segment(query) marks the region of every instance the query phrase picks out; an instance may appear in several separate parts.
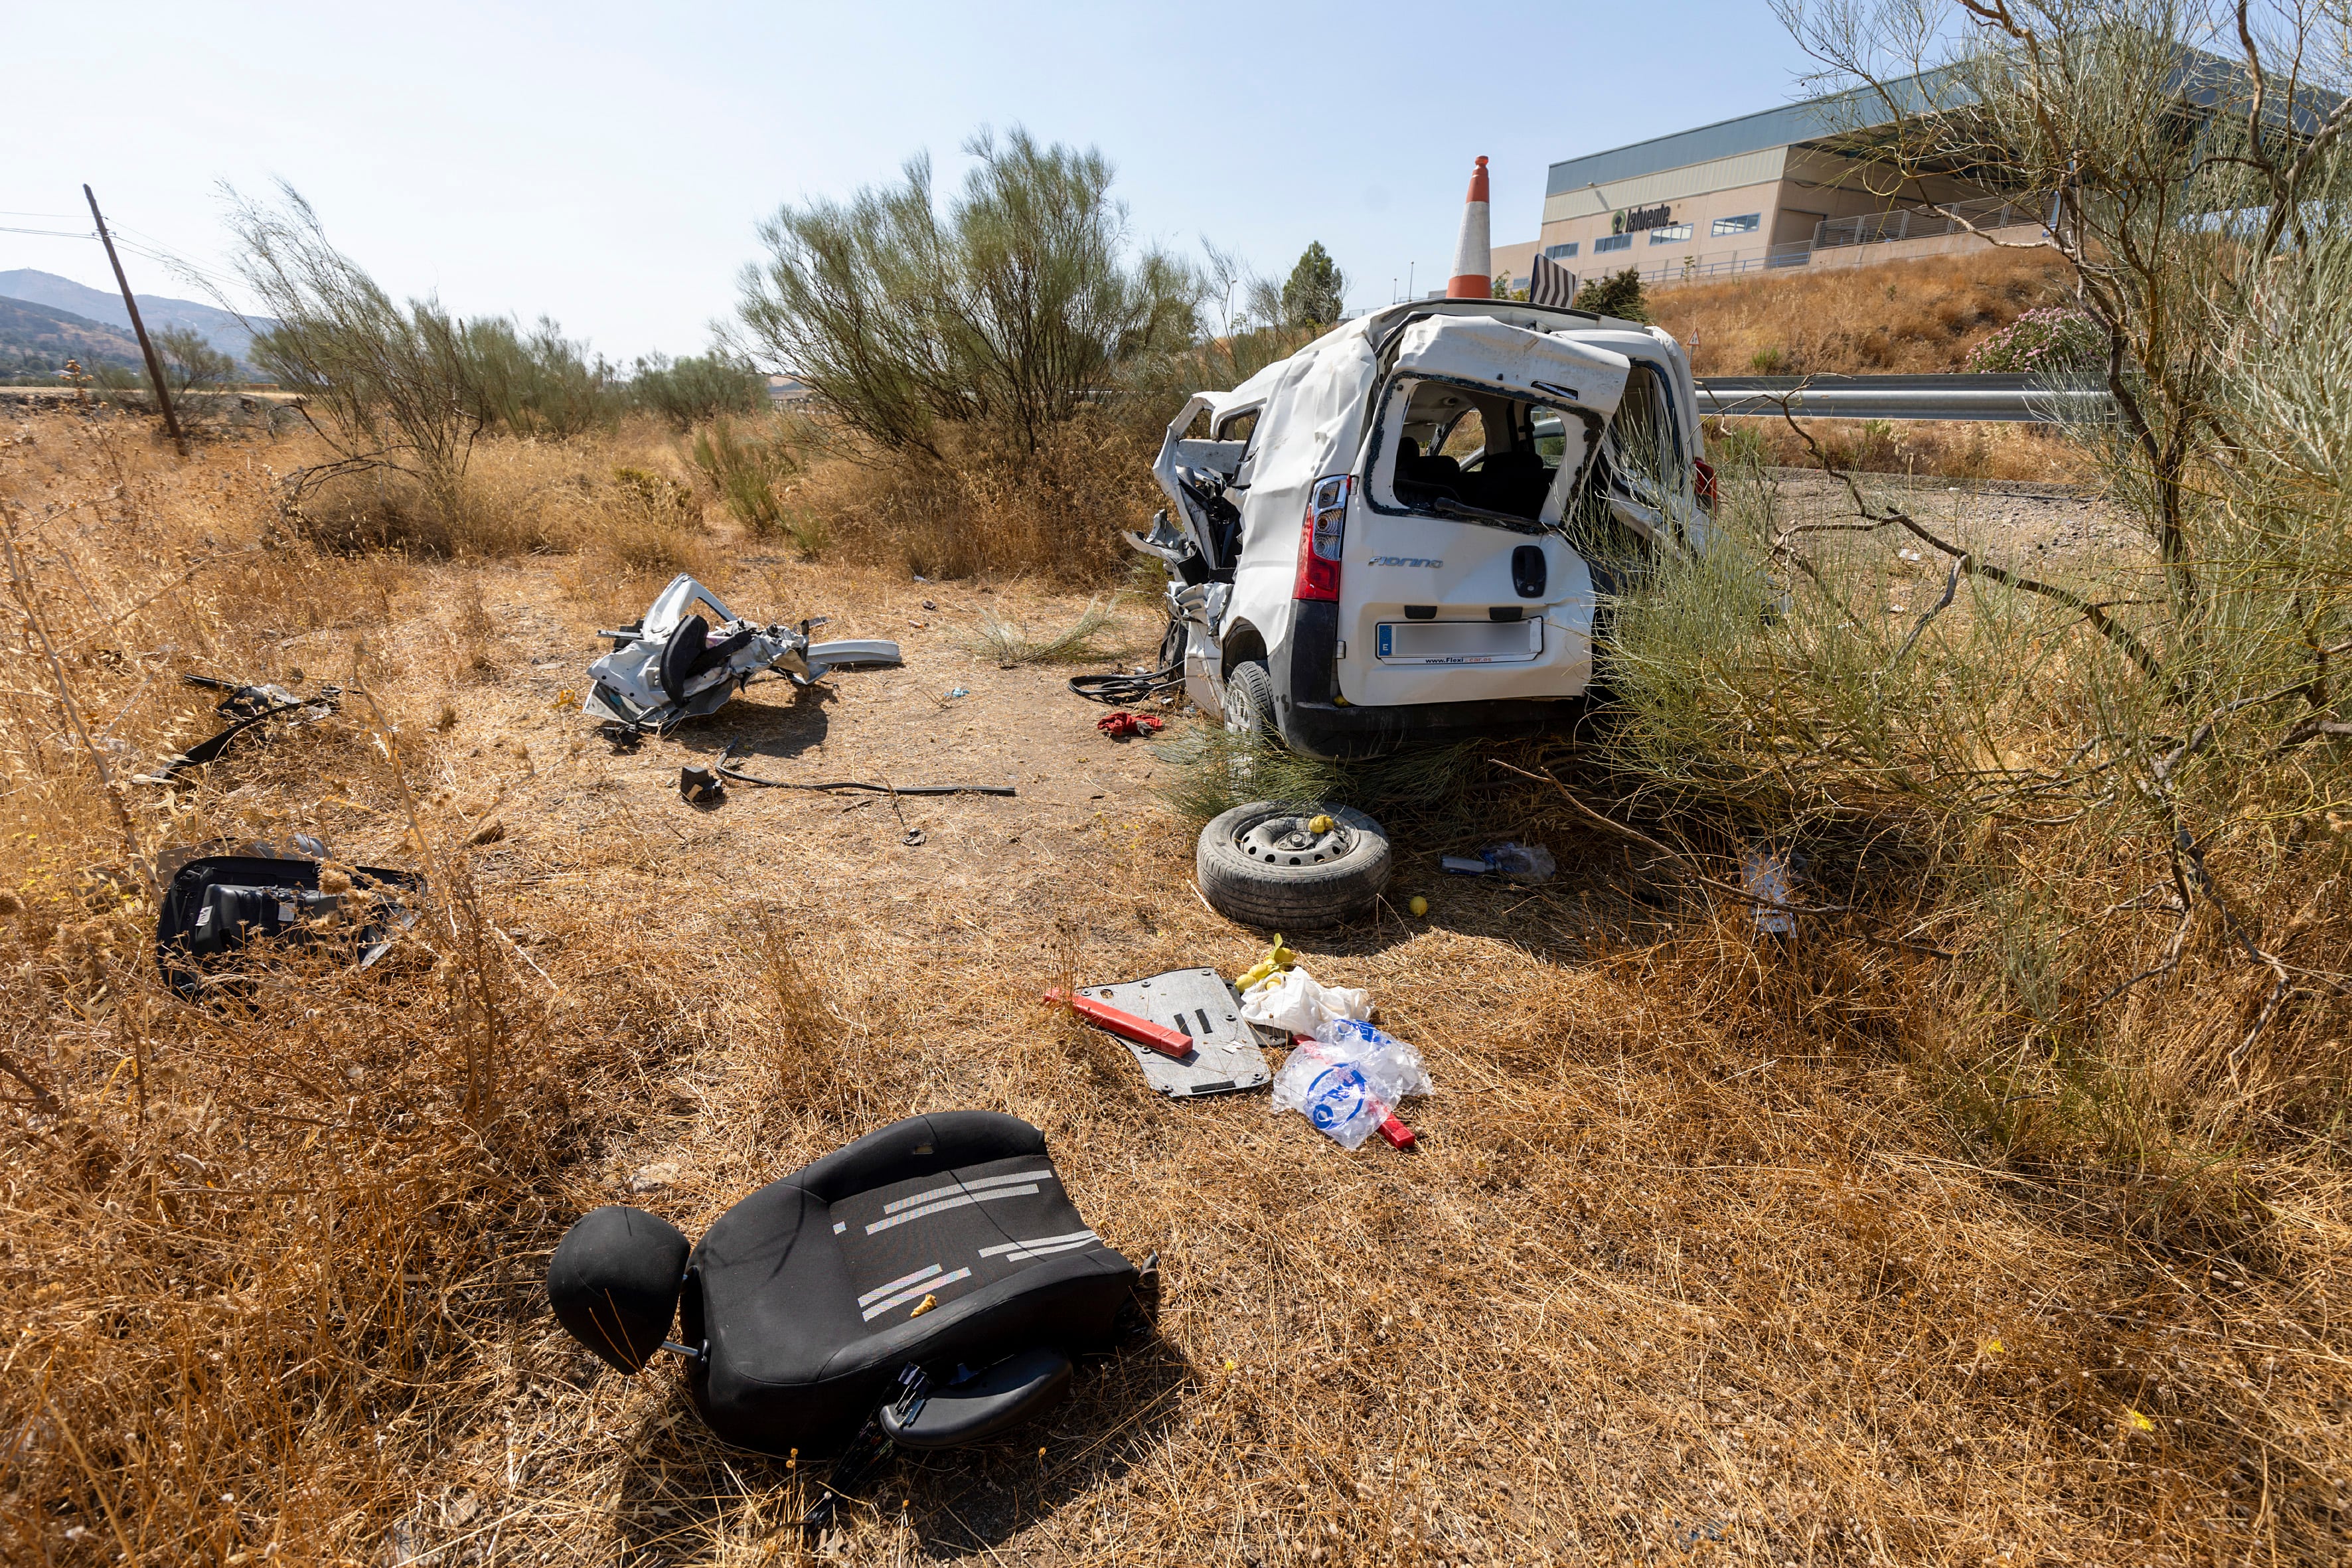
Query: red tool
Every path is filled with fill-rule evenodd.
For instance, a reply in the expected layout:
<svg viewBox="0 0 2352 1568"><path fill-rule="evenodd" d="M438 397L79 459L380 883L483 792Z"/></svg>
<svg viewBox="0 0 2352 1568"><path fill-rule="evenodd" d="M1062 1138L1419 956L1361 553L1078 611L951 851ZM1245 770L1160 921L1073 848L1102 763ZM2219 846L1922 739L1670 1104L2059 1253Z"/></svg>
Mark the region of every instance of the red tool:
<svg viewBox="0 0 2352 1568"><path fill-rule="evenodd" d="M1154 715L1135 713L1121 709L1097 721L1097 730L1113 739L1125 739L1139 735L1148 736L1156 733L1165 726L1165 720Z"/></svg>
<svg viewBox="0 0 2352 1568"><path fill-rule="evenodd" d="M1401 1150L1410 1150L1417 1144L1417 1134L1391 1111L1383 1108L1383 1119L1377 1130L1391 1146ZM1294 1047L1310 1043L1312 1037L1293 1033L1292 1039Z"/></svg>
<svg viewBox="0 0 2352 1568"><path fill-rule="evenodd" d="M1058 1004L1066 1000L1078 1016L1118 1037L1139 1043L1179 1061L1193 1054L1193 1040L1181 1032L1136 1016L1099 1000L1081 995L1070 997L1058 987L1045 992L1046 1002Z"/></svg>

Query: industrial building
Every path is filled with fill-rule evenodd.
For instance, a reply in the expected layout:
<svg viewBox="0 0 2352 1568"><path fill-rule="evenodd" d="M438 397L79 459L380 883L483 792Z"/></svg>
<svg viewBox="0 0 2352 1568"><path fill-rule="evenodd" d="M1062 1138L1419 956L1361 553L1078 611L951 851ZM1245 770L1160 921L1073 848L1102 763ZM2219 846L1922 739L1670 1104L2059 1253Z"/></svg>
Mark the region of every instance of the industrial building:
<svg viewBox="0 0 2352 1568"><path fill-rule="evenodd" d="M1898 260L1982 245L1953 214L2003 238L2027 238L2040 230L2041 200L1989 195L1958 180L1937 177L1896 183L1890 167L1867 156L1871 99L1857 91L1782 106L1550 165L1538 239L1494 248L1495 273L1520 289L1538 251L1587 279L1634 266L1647 283L1695 279L1764 268Z"/></svg>

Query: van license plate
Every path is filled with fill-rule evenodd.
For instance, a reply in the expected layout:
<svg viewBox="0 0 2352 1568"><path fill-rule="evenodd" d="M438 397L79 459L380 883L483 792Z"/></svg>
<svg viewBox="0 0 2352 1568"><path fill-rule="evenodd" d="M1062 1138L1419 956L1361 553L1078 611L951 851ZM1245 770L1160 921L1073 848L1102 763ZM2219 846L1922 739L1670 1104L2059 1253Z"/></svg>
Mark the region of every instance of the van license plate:
<svg viewBox="0 0 2352 1568"><path fill-rule="evenodd" d="M1415 621L1378 624L1375 653L1380 660L1398 664L1457 665L1532 661L1542 655L1542 619L1535 617L1514 622L1476 621Z"/></svg>

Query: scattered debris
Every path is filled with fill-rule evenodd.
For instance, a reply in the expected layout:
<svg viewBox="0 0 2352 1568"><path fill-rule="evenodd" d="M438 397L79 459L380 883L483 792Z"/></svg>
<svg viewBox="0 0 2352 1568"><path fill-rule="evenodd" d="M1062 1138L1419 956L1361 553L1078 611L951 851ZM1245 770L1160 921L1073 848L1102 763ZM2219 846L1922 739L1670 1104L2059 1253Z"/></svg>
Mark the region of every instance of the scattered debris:
<svg viewBox="0 0 2352 1568"><path fill-rule="evenodd" d="M1254 1025L1277 1029L1290 1035L1310 1035L1338 1018L1368 1019L1373 1012L1370 994L1362 989L1324 986L1301 965L1266 974L1243 992L1242 1016Z"/></svg>
<svg viewBox="0 0 2352 1568"><path fill-rule="evenodd" d="M1549 880L1557 872L1557 862L1545 847L1506 842L1483 847L1473 856L1442 856L1441 868L1446 873L1469 876L1494 876L1511 882L1533 885Z"/></svg>
<svg viewBox="0 0 2352 1568"><path fill-rule="evenodd" d="M1097 721L1097 729L1114 740L1123 741L1139 736L1148 737L1157 733L1165 727L1165 720L1155 715L1139 714L1121 709Z"/></svg>
<svg viewBox="0 0 2352 1568"><path fill-rule="evenodd" d="M1182 694L1185 676L1181 624L1171 621L1169 634L1163 638L1163 663L1158 667L1073 677L1067 683L1068 690L1081 698L1114 706L1154 700L1172 702Z"/></svg>
<svg viewBox="0 0 2352 1568"><path fill-rule="evenodd" d="M891 784L845 780L801 782L771 780L751 775L732 765L729 760L741 748L741 742L731 742L722 751L712 771L729 780L761 787L802 790L825 793L859 792L888 796L930 796L965 795L1013 797L1018 794L1013 785L962 784L896 785Z"/></svg>
<svg viewBox="0 0 2352 1568"><path fill-rule="evenodd" d="M723 803L726 797L726 784L716 769L688 766L680 769L679 792L686 803L699 809L711 809Z"/></svg>
<svg viewBox="0 0 2352 1568"><path fill-rule="evenodd" d="M1276 1108L1299 1110L1318 1130L1351 1151L1377 1130L1396 1148L1412 1148L1416 1137L1392 1112L1407 1095L1432 1093L1433 1088L1415 1048L1366 1022L1343 1018L1330 1021L1311 1036L1300 1037L1274 1083L1273 1103Z"/></svg>
<svg viewBox="0 0 2352 1568"><path fill-rule="evenodd" d="M215 705L215 713L231 721L224 730L173 756L147 773L133 776L131 783L166 786L186 770L215 761L236 737L276 718L290 716L296 723L315 722L338 710L341 689L324 685L315 697L304 698L285 688L268 684L244 684L201 675L184 674L180 678L184 685L230 693Z"/></svg>
<svg viewBox="0 0 2352 1568"><path fill-rule="evenodd" d="M1759 931L1769 935L1785 938L1795 934L1796 916L1790 907L1797 868L1790 855L1779 846L1769 842L1741 847L1742 880L1748 893L1759 901L1754 912Z"/></svg>
<svg viewBox="0 0 2352 1568"><path fill-rule="evenodd" d="M235 983L235 976L213 973L224 960L257 941L269 939L339 952L356 968L369 968L388 951L398 931L415 922L415 902L426 885L415 872L372 867L331 868L320 858L242 854L187 858L166 874L159 865L157 879L163 887L156 936L159 969L165 983L185 996Z"/></svg>
<svg viewBox="0 0 2352 1568"><path fill-rule="evenodd" d="M627 1190L634 1194L650 1195L667 1193L676 1183L679 1174L679 1166L674 1162L656 1162L642 1167L631 1174L626 1183Z"/></svg>
<svg viewBox="0 0 2352 1568"><path fill-rule="evenodd" d="M1244 993L1272 973L1296 966L1297 960L1296 952L1286 945L1281 933L1277 932L1265 955L1238 977L1234 984L1238 990Z"/></svg>
<svg viewBox="0 0 2352 1568"><path fill-rule="evenodd" d="M1415 895L1408 900L1407 912L1415 919L1425 917L1429 909L1429 903L1425 897Z"/></svg>
<svg viewBox="0 0 2352 1568"><path fill-rule="evenodd" d="M956 687L945 693L942 701L952 701L970 696L970 689L961 687Z"/></svg>
<svg viewBox="0 0 2352 1568"><path fill-rule="evenodd" d="M1077 1014L1125 1039L1152 1088L1172 1099L1254 1089L1266 1083L1270 1076L1258 1031L1243 1017L1240 998L1213 968L1194 968L1167 972L1133 982L1081 987L1069 1003ZM1047 994L1049 1002L1064 1000L1059 991Z"/></svg>
<svg viewBox="0 0 2352 1568"><path fill-rule="evenodd" d="M635 626L598 632L613 641L613 650L589 666L590 691L582 711L625 734L664 733L685 719L715 711L762 673L778 672L805 688L831 669L898 666L902 657L895 641L866 639L812 643L808 635L823 619L803 620L796 628L779 623L761 626L737 617L715 595L688 574L674 578Z"/></svg>
<svg viewBox="0 0 2352 1568"><path fill-rule="evenodd" d="M1126 1012L1102 1000L1081 994L1074 998L1057 987L1044 994L1048 1004L1068 1004L1076 1014L1101 1028L1132 1043L1143 1045L1169 1058L1181 1061L1195 1054L1192 1036Z"/></svg>

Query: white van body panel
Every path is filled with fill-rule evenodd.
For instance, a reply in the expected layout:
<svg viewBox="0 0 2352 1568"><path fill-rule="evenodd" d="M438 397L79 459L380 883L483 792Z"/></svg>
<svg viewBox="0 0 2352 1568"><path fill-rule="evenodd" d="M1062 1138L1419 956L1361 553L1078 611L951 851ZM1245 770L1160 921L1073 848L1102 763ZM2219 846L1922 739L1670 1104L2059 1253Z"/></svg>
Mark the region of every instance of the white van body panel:
<svg viewBox="0 0 2352 1568"><path fill-rule="evenodd" d="M1232 616L1255 628L1272 652L1286 657L1299 539L1311 489L1318 478L1349 471L1367 411L1363 390L1377 368L1361 326L1325 336L1286 363L1291 369L1269 396L1255 434L1249 486L1242 501L1244 542L1235 578Z"/></svg>

